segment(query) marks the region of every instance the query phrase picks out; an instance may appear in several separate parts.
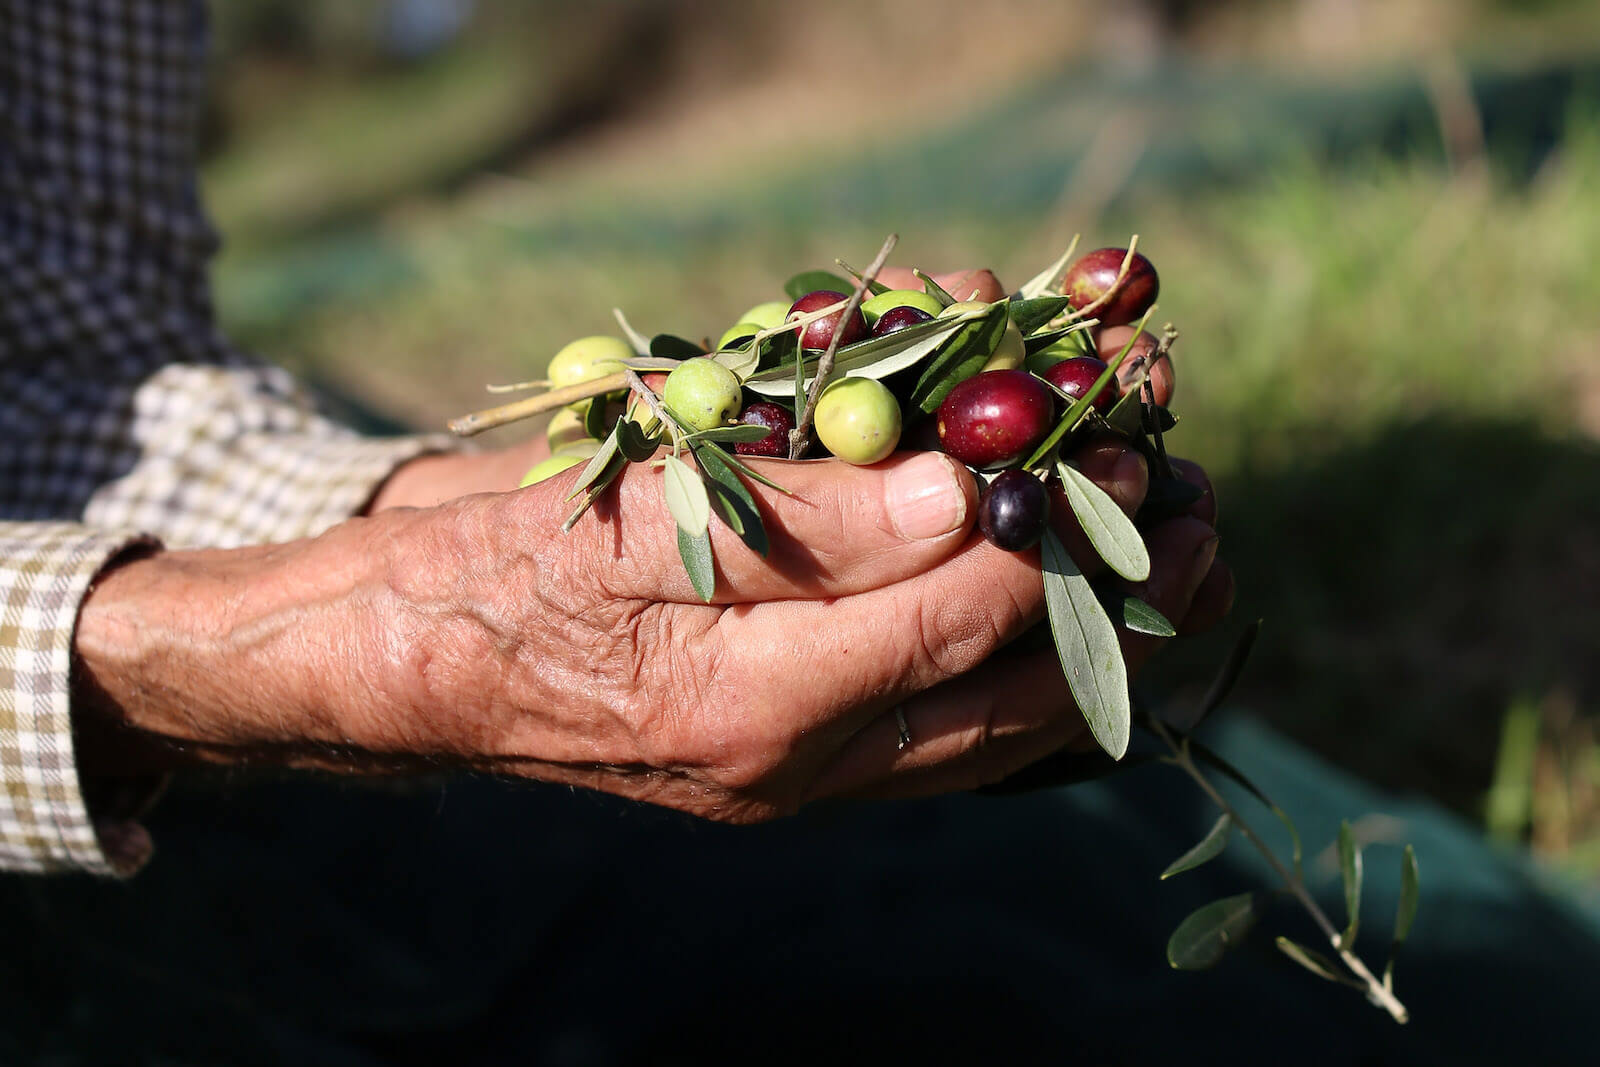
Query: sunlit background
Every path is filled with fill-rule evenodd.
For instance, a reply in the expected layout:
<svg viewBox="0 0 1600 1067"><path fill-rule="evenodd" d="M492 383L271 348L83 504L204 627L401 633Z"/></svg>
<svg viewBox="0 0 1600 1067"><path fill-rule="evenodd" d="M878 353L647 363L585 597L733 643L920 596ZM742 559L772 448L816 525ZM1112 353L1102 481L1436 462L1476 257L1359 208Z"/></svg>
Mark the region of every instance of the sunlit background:
<svg viewBox="0 0 1600 1067"><path fill-rule="evenodd" d="M609 329L617 306L645 331L714 337L798 270L869 260L887 232L901 235L897 262L933 269L983 264L1018 285L1082 232L1087 248L1139 238L1163 279L1159 316L1180 328L1177 449L1206 463L1221 487L1223 549L1239 574L1238 623L1262 616L1267 628L1235 703L1348 769L1397 792L1429 795L1505 843L1524 842L1583 894L1600 884L1600 654L1600 6L1584 0L990 0L512 3L507 0L350 0L334 5L235 0L215 6L216 62L205 193L228 243L216 277L222 315L236 337L301 374L368 426L430 427L485 403L484 383L530 378L565 340ZM1200 684L1232 632L1177 647L1146 679L1151 691L1181 698Z"/></svg>

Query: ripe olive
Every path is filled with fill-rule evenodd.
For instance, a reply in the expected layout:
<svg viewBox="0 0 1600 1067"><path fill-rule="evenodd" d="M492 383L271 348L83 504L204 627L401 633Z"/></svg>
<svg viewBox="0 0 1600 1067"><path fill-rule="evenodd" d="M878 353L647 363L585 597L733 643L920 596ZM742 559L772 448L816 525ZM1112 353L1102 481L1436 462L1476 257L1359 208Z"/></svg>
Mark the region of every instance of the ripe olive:
<svg viewBox="0 0 1600 1067"><path fill-rule="evenodd" d="M1115 293L1091 313L1104 326L1121 325L1135 322L1154 304L1159 293L1159 279L1154 267L1146 257L1136 252L1121 285L1117 287L1117 280L1128 249L1102 248L1086 254L1069 267L1063 279L1062 290L1075 310L1083 310L1096 302L1116 285Z"/></svg>
<svg viewBox="0 0 1600 1067"><path fill-rule="evenodd" d="M1093 357L1079 356L1058 363L1048 368L1043 374L1043 378L1075 401L1086 395L1107 368L1107 363ZM1092 406L1102 414L1110 410L1118 397L1119 391L1115 375L1094 396Z"/></svg>
<svg viewBox="0 0 1600 1067"><path fill-rule="evenodd" d="M818 401L814 416L815 428L819 439L833 454L851 464L866 465L878 462L893 452L899 440L902 426L900 408L893 394L877 380L861 377L846 377L832 382L824 390Z"/></svg>
<svg viewBox="0 0 1600 1067"><path fill-rule="evenodd" d="M908 306L899 306L890 309L877 318L870 331L871 336L875 338L889 335L911 326L932 320L933 315L919 308Z"/></svg>
<svg viewBox="0 0 1600 1067"><path fill-rule="evenodd" d="M782 457L789 455L789 435L794 427L794 421L789 411L776 403L762 401L748 405L739 417L739 422L748 425L757 425L770 428L772 432L767 437L755 442L738 442L735 446L736 453L744 455Z"/></svg>
<svg viewBox="0 0 1600 1067"><path fill-rule="evenodd" d="M941 443L945 452L973 468L1005 467L1025 457L1051 431L1054 415L1054 398L1047 385L1024 370L1003 370L980 373L953 387L936 412L936 424Z"/></svg>
<svg viewBox="0 0 1600 1067"><path fill-rule="evenodd" d="M887 291L869 298L862 303L861 310L869 325L873 325L884 315L895 308L908 307L923 311L930 316L936 316L944 309L940 301L921 290L903 289Z"/></svg>
<svg viewBox="0 0 1600 1067"><path fill-rule="evenodd" d="M727 423L739 411L742 392L739 380L729 369L707 357L694 357L683 362L670 373L661 392L661 399L669 410L691 431L710 429Z"/></svg>
<svg viewBox="0 0 1600 1067"><path fill-rule="evenodd" d="M1175 375L1170 354L1162 356L1158 362L1149 363L1155 356L1159 343L1155 337L1147 331L1141 331L1117 371L1119 385L1125 390L1144 366L1149 365L1149 376L1155 403L1166 407L1170 402L1175 390ZM1098 331L1097 346L1102 358L1109 362L1120 352L1134 331L1132 326L1115 326Z"/></svg>
<svg viewBox="0 0 1600 1067"><path fill-rule="evenodd" d="M843 313L843 309L810 322L800 333L801 347L807 349L826 349L833 340L835 334L839 334L838 345L842 347L863 339L867 336L867 325L859 309L841 324ZM803 296L790 307L787 318L802 313L810 313L847 299L847 295L833 290L817 290Z"/></svg>
<svg viewBox="0 0 1600 1067"><path fill-rule="evenodd" d="M984 490L979 500L978 521L981 530L993 544L1008 551L1022 551L1035 545L1042 537L1049 519L1050 497L1043 483L1027 471L1014 469L1001 472Z"/></svg>

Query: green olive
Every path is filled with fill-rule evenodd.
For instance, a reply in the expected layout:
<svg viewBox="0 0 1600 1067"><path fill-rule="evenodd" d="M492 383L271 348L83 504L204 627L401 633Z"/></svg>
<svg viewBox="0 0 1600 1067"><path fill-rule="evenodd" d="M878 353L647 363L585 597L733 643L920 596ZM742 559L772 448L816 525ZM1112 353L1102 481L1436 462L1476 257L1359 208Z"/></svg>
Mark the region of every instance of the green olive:
<svg viewBox="0 0 1600 1067"><path fill-rule="evenodd" d="M636 354L630 346L619 338L605 335L596 335L575 340L564 347L551 358L546 374L552 388L560 388L579 384L620 372L623 368L621 361L634 358Z"/></svg>
<svg viewBox="0 0 1600 1067"><path fill-rule="evenodd" d="M916 308L932 316L937 316L942 312L943 308L939 301L925 292L918 290L891 290L867 299L861 304L861 310L869 326L875 323L880 316L893 308L903 306Z"/></svg>
<svg viewBox="0 0 1600 1067"><path fill-rule="evenodd" d="M572 445L590 438L585 427L585 420L583 412L570 407L561 409L552 418L546 430L546 439L553 454Z"/></svg>
<svg viewBox="0 0 1600 1067"><path fill-rule="evenodd" d="M740 316L739 322L756 325L763 329L769 329L782 324L790 309L791 301L768 301L754 306Z"/></svg>
<svg viewBox="0 0 1600 1067"><path fill-rule="evenodd" d="M741 408L742 390L738 378L727 368L707 357L695 357L685 361L671 372L661 392L661 399L670 412L692 431L705 430L726 424L737 415Z"/></svg>
<svg viewBox="0 0 1600 1067"><path fill-rule="evenodd" d="M722 336L717 345L717 350L721 351L733 348L743 348L747 345L735 345L735 341L747 341L763 329L759 324L747 321L741 321L728 329Z"/></svg>
<svg viewBox="0 0 1600 1067"><path fill-rule="evenodd" d="M588 439L554 453L529 469L519 484L519 488L533 485L548 479L576 465L587 462L598 452L600 442Z"/></svg>
<svg viewBox="0 0 1600 1067"><path fill-rule="evenodd" d="M877 380L860 377L848 377L831 382L818 400L814 418L816 431L820 440L834 455L854 465L866 465L878 462L893 452L899 440L902 425L900 408L893 394Z"/></svg>
<svg viewBox="0 0 1600 1067"><path fill-rule="evenodd" d="M1012 370L1023 366L1026 356L1024 339L1017 324L1009 319L1000 339L981 371Z"/></svg>
<svg viewBox="0 0 1600 1067"><path fill-rule="evenodd" d="M1026 357L1025 366L1030 372L1041 375L1052 366L1065 360L1085 355L1084 350L1074 337L1068 336L1060 339Z"/></svg>

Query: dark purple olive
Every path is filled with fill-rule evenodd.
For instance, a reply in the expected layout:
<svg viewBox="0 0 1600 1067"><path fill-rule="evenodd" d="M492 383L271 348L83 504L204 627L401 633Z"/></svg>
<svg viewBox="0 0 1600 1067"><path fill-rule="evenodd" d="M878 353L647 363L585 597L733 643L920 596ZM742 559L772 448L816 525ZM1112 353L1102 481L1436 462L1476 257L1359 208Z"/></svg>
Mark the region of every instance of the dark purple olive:
<svg viewBox="0 0 1600 1067"><path fill-rule="evenodd" d="M1104 326L1122 325L1135 322L1154 304L1159 293L1159 279L1154 267L1142 254L1136 252L1120 287L1117 283L1127 248L1103 248L1088 253L1073 264L1063 277L1062 290L1076 311L1088 308L1116 286L1115 293L1090 313Z"/></svg>
<svg viewBox="0 0 1600 1067"><path fill-rule="evenodd" d="M991 481L980 497L978 519L980 528L990 542L1007 551L1022 551L1038 543L1048 523L1050 507L1049 493L1041 481L1024 470L1012 469L1003 472Z"/></svg>
<svg viewBox="0 0 1600 1067"><path fill-rule="evenodd" d="M768 427L773 431L766 437L754 442L739 442L735 444L736 454L782 458L789 454L789 435L794 427L793 418L787 410L778 404L767 402L755 402L746 407L737 420L742 424Z"/></svg>
<svg viewBox="0 0 1600 1067"><path fill-rule="evenodd" d="M1053 425L1055 403L1053 394L1045 384L1026 371L1013 369L982 372L958 384L949 393L936 412L937 431L944 451L969 466L977 468L1005 467L1023 458L1046 437Z"/></svg>
<svg viewBox="0 0 1600 1067"><path fill-rule="evenodd" d="M1083 356L1068 359L1048 367L1042 376L1074 401L1086 395L1107 368L1107 363L1093 357ZM1109 412L1119 395L1117 379L1113 376L1096 394L1092 402L1093 407L1102 414Z"/></svg>
<svg viewBox="0 0 1600 1067"><path fill-rule="evenodd" d="M870 331L873 338L885 336L924 322L932 321L933 316L918 308L906 306L898 306L881 315Z"/></svg>
<svg viewBox="0 0 1600 1067"><path fill-rule="evenodd" d="M864 339L867 335L867 325L859 308L841 325L842 310L822 317L810 323L800 332L802 349L827 349L835 333L839 333L838 346L842 347ZM791 318L798 313L810 313L847 299L846 294L830 290L817 290L803 296L793 303L786 318Z"/></svg>

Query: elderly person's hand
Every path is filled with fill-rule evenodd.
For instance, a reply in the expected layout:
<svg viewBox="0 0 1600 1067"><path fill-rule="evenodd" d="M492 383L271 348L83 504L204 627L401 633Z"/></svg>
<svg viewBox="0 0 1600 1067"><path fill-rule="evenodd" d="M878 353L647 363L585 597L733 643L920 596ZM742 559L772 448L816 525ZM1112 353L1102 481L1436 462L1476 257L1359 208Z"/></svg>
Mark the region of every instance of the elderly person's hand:
<svg viewBox="0 0 1600 1067"><path fill-rule="evenodd" d="M196 761L268 761L362 772L457 765L593 787L716 819L749 822L791 812L810 799L845 794L907 794L974 786L1000 777L1085 734L1052 650L989 658L1044 615L1038 554L999 551L974 530L977 488L964 467L941 453L901 453L876 466L761 461L790 496L753 485L772 548L763 559L715 521L716 603L701 603L683 571L657 471L635 465L568 534L560 531L575 470L521 491L480 493L425 507L394 506L435 495L443 469L514 485L505 456L431 457L396 475L370 514L303 542L234 550L165 552L128 562L102 577L79 618L79 721L85 771L113 774ZM1154 568L1143 594L1171 620L1214 618L1232 594L1203 504L1149 533ZM1081 468L1131 512L1143 498L1147 477L1143 457L1109 441L1080 451ZM1069 547L1091 575L1100 567L1062 508ZM1158 643L1130 637L1124 646L1135 669ZM902 749L897 711L913 740Z"/></svg>

